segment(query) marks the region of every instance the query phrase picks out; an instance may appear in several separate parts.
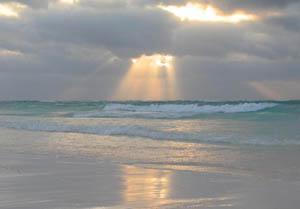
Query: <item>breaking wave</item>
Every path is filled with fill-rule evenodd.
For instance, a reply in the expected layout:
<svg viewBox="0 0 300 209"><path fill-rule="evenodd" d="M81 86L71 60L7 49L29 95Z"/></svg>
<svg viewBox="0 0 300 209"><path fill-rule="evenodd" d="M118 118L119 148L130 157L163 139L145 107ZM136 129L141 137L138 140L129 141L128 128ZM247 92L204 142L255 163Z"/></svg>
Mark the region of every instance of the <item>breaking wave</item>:
<svg viewBox="0 0 300 209"><path fill-rule="evenodd" d="M272 103L243 103L239 104L234 104L212 105L208 105L186 104L158 104L142 105L120 104L110 104L104 107L104 110L110 110L108 111L115 110L127 111L150 112L186 112L209 113L219 113L217 112L229 113L250 112L257 111L276 106L278 104Z"/></svg>
<svg viewBox="0 0 300 209"><path fill-rule="evenodd" d="M101 117L110 116L114 117L123 116L139 116L153 118L178 118L192 116L199 114L225 113L239 113L254 112L259 111L277 106L279 104L273 103L266 103L268 102L260 103L255 103L250 103L226 104L207 104L203 105L195 104L147 104L133 104L111 103L107 104L100 110L83 112L75 113L73 117Z"/></svg>
<svg viewBox="0 0 300 209"><path fill-rule="evenodd" d="M253 144L282 145L300 145L300 133L299 129L300 117L300 101L238 101L232 102L228 101L222 102L188 101L152 102L138 101L116 102L107 101L91 102L44 102L25 101L21 102L0 102L0 128L4 128L33 131L61 133L69 133L92 134L102 136L117 136L147 138L159 140L191 141L205 143ZM147 120L151 118L164 120ZM179 119L184 117L184 121Z"/></svg>

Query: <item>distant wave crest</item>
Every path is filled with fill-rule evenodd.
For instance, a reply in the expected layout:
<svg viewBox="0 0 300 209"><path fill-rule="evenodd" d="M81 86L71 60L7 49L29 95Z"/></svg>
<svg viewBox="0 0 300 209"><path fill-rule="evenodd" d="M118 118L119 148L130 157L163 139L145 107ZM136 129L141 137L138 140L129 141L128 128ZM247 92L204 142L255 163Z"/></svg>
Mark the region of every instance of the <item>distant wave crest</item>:
<svg viewBox="0 0 300 209"><path fill-rule="evenodd" d="M76 113L75 112L74 117L87 117L116 116L114 117L123 116L137 116L157 118L178 118L191 116L199 114L224 113L237 113L254 112L259 111L277 106L277 103L266 103L268 102L260 103L255 103L224 104L212 105L208 104L204 105L194 104L145 104L140 105L130 104L114 103L106 104L102 110Z"/></svg>
<svg viewBox="0 0 300 209"><path fill-rule="evenodd" d="M278 104L272 103L243 103L239 104L235 104L213 105L208 105L186 104L157 104L143 105L121 104L110 104L104 107L104 110L110 110L108 111L115 110L127 111L150 112L186 112L209 113L219 113L217 112L229 113L250 112L257 111L276 106Z"/></svg>

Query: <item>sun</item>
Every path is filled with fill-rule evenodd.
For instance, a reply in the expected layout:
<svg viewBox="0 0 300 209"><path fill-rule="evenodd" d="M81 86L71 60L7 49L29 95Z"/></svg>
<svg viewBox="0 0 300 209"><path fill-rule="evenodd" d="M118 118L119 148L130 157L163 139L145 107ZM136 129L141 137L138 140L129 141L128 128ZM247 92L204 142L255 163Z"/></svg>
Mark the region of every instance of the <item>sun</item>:
<svg viewBox="0 0 300 209"><path fill-rule="evenodd" d="M168 68L172 67L173 63L173 57L169 55L157 55L159 56L155 57L154 61L157 66L163 68Z"/></svg>
<svg viewBox="0 0 300 209"><path fill-rule="evenodd" d="M143 55L140 57L131 59L132 64L136 65L153 66L149 69L155 70L153 69L158 70L161 68L171 68L173 64L174 59L173 56L169 55L156 54L149 56Z"/></svg>
<svg viewBox="0 0 300 209"><path fill-rule="evenodd" d="M162 5L158 5L159 8L169 12L173 14L181 19L181 21L194 21L213 22L217 22L238 23L244 21L252 21L256 19L256 16L252 14L248 14L245 12L241 11L237 11L231 14L224 14L221 10L216 8L211 5L206 5L194 3L187 3L186 5L182 6L166 5L168 6Z"/></svg>

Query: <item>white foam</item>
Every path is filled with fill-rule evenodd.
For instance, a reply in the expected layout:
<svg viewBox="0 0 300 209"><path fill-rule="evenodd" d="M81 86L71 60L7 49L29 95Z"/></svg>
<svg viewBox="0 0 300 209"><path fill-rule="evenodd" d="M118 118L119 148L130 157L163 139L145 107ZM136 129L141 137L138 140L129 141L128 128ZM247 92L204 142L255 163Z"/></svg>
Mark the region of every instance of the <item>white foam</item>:
<svg viewBox="0 0 300 209"><path fill-rule="evenodd" d="M212 105L184 104L148 104L136 105L130 104L112 103L106 105L103 109L99 110L84 112L79 112L74 114L73 117L82 117L80 118L89 117L133 117L156 118L177 118L190 117L199 114L227 113L237 113L254 112L277 106L277 103L244 103L234 104Z"/></svg>
<svg viewBox="0 0 300 209"><path fill-rule="evenodd" d="M186 104L157 104L143 105L121 104L109 104L105 106L103 110L108 111L124 111L147 112L184 112L207 113L231 113L248 112L252 112L257 111L276 106L278 104L272 103L241 103L239 104L234 104L212 105L208 105Z"/></svg>

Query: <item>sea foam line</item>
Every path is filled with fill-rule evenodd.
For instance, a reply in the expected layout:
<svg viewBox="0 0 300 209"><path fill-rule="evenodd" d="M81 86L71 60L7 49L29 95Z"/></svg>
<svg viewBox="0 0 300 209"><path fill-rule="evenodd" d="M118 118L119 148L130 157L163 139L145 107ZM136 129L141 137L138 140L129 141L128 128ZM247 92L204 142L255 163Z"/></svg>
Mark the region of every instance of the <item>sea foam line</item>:
<svg viewBox="0 0 300 209"><path fill-rule="evenodd" d="M104 107L103 110L108 111L117 111L115 110L123 111L127 111L150 112L185 112L208 113L219 113L217 112L229 113L250 112L262 110L268 108L274 107L278 104L274 103L247 103L233 104L211 105L186 104L157 104L141 105L125 104L121 104L115 103L117 104L109 104Z"/></svg>
<svg viewBox="0 0 300 209"><path fill-rule="evenodd" d="M106 104L102 109L91 111L74 113L73 117L128 117L133 116L149 118L177 118L188 117L193 116L199 114L227 113L239 113L254 112L259 111L277 106L279 104L273 103L268 103L250 103L228 104L209 105L187 104L142 104L142 105L115 103Z"/></svg>

